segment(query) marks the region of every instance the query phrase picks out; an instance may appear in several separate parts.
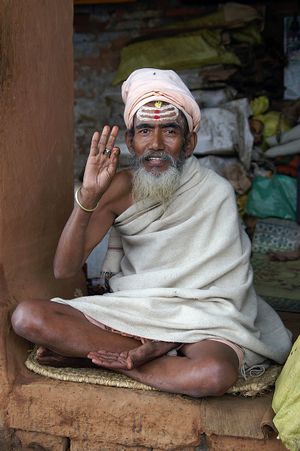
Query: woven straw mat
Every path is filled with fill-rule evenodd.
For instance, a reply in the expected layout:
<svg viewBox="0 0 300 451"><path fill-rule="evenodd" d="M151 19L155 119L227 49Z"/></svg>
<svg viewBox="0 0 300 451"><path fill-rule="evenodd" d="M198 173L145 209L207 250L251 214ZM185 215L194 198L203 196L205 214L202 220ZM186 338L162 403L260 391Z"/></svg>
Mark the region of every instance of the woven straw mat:
<svg viewBox="0 0 300 451"><path fill-rule="evenodd" d="M26 367L30 370L40 375L59 380L95 384L114 387L133 389L152 391L157 389L136 381L122 374L100 368L58 368L39 364L36 359L36 347L29 355L25 363ZM227 392L229 394L251 397L264 393L272 389L281 370L281 366L277 365L271 365L261 376L248 376L246 380L240 375L237 381Z"/></svg>

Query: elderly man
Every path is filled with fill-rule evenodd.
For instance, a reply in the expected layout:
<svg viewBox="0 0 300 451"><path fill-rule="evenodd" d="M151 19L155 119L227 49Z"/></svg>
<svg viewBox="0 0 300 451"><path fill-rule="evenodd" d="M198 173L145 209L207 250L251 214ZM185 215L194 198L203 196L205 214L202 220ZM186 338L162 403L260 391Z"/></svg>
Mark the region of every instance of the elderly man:
<svg viewBox="0 0 300 451"><path fill-rule="evenodd" d="M101 296L82 297L75 299L30 300L20 303L12 316L14 332L40 346L38 354L41 363L84 365L88 362L124 373L132 378L164 391L197 397L222 395L236 380L240 369L246 371L254 365L264 367L269 361L284 362L291 347L290 336L276 313L255 294L252 283L252 270L249 263L250 243L239 222L234 193L228 182L200 164L192 154L195 147L200 120L200 110L188 89L175 72L152 69L141 69L132 73L121 88L125 105L126 143L134 159L133 167L116 173L119 151L115 144L119 128L104 126L102 133L94 133L82 185L75 195L75 206L59 241L54 264L55 277L66 278L78 273L90 253L112 226L119 237L122 251L115 274L110 280L111 291Z"/></svg>

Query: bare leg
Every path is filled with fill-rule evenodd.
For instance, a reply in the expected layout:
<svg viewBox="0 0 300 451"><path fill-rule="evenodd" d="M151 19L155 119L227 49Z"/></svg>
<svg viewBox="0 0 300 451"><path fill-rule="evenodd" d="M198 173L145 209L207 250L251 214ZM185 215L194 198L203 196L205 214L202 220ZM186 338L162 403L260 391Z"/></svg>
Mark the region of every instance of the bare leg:
<svg viewBox="0 0 300 451"><path fill-rule="evenodd" d="M55 366L72 366L76 367L95 366L90 359L87 359L87 354L91 351L104 348L106 354L120 355L121 368L130 369L165 354L171 349L177 347L179 343L171 343L155 342L148 340L141 346L137 340L104 330L88 321L82 313L67 305L41 300L20 303L13 315L12 322L16 333L40 346L37 353L37 359L41 364Z"/></svg>
<svg viewBox="0 0 300 451"><path fill-rule="evenodd" d="M66 357L42 346L37 349L36 355L36 359L40 364L58 367L95 367L99 366L111 369L132 369L163 355L167 354L171 350L178 347L179 343L175 343L147 340L146 342L136 348L128 351L124 351L120 353L105 351L97 351L97 364L93 364L92 360L95 353L91 352L86 356L89 358L70 357ZM100 361L102 355L102 361Z"/></svg>
<svg viewBox="0 0 300 451"><path fill-rule="evenodd" d="M12 318L12 324L14 329L17 334L38 345L51 351L53 356L58 354L62 356L76 358L87 358L87 354L91 351L103 348L113 352L117 352L128 351L137 347L141 343L132 338L123 336L104 330L89 322L81 312L69 306L49 301L40 300L21 302L14 312ZM40 357L44 356L48 352L44 349L40 349Z"/></svg>
<svg viewBox="0 0 300 451"><path fill-rule="evenodd" d="M181 351L182 357L163 356L140 367L124 373L137 380L167 392L186 394L193 397L216 396L222 395L234 384L238 377L239 367L238 357L231 347L223 343L206 340L197 343L184 345Z"/></svg>
<svg viewBox="0 0 300 451"><path fill-rule="evenodd" d="M236 354L231 347L223 343L205 340L198 343L184 345L180 351L182 355L178 357L168 356L163 356L153 360L139 367L130 370L120 369L116 370L138 381L154 387L162 391L185 394L195 397L212 396L219 396L225 393L235 382L238 376L238 369L239 365L238 358ZM102 366L103 358L101 351L98 359L98 352L88 353L95 364ZM105 367L109 368L109 361L106 360Z"/></svg>
<svg viewBox="0 0 300 451"><path fill-rule="evenodd" d="M13 314L12 322L15 332L25 338L58 354L69 357L85 358L90 352L102 349L115 353L127 352L138 347L140 343L134 339L103 330L92 324L78 311L68 306L48 301L28 301L19 305ZM196 397L222 395L235 381L238 374L238 359L233 349L223 343L210 341L203 341L198 343L184 345L181 350L182 356L178 357L162 356L131 370L117 370L136 380L164 391L184 394Z"/></svg>

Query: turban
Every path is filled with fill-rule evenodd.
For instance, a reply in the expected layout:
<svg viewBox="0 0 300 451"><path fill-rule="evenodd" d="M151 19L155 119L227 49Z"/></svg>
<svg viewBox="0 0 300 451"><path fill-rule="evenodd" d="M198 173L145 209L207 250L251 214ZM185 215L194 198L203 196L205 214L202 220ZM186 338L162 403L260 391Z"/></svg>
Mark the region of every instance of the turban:
<svg viewBox="0 0 300 451"><path fill-rule="evenodd" d="M134 71L122 85L122 97L125 104L124 117L125 124L128 129L132 127L134 116L138 109L146 103L159 100L173 105L182 111L186 118L188 123L189 130L196 132L199 130L200 120L201 116L199 107L190 91L178 75L172 70L163 70L151 68L142 68Z"/></svg>

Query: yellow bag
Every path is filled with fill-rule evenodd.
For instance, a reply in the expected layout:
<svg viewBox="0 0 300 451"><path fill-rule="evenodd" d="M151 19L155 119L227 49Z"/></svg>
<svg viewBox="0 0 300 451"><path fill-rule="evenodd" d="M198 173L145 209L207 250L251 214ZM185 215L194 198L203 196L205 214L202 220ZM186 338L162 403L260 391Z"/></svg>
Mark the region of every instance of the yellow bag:
<svg viewBox="0 0 300 451"><path fill-rule="evenodd" d="M259 120L264 124L264 128L263 135L265 139L271 136L273 136L283 132L288 131L291 127L283 116L281 112L275 111L268 111L267 113L254 116L255 119Z"/></svg>
<svg viewBox="0 0 300 451"><path fill-rule="evenodd" d="M300 451L300 335L294 344L280 375L277 380L275 386L275 391L272 404L272 408L276 414L273 421L279 433L279 436L284 445L291 451Z"/></svg>
<svg viewBox="0 0 300 451"><path fill-rule="evenodd" d="M170 69L177 70L203 67L208 65L225 64L241 66L241 62L235 54L227 49L222 45L221 30L208 30L204 29L202 30L184 35L143 41L130 44L122 49L121 56L121 61L116 75L113 81L114 85L126 79L133 70L146 67L153 67L161 69Z"/></svg>

